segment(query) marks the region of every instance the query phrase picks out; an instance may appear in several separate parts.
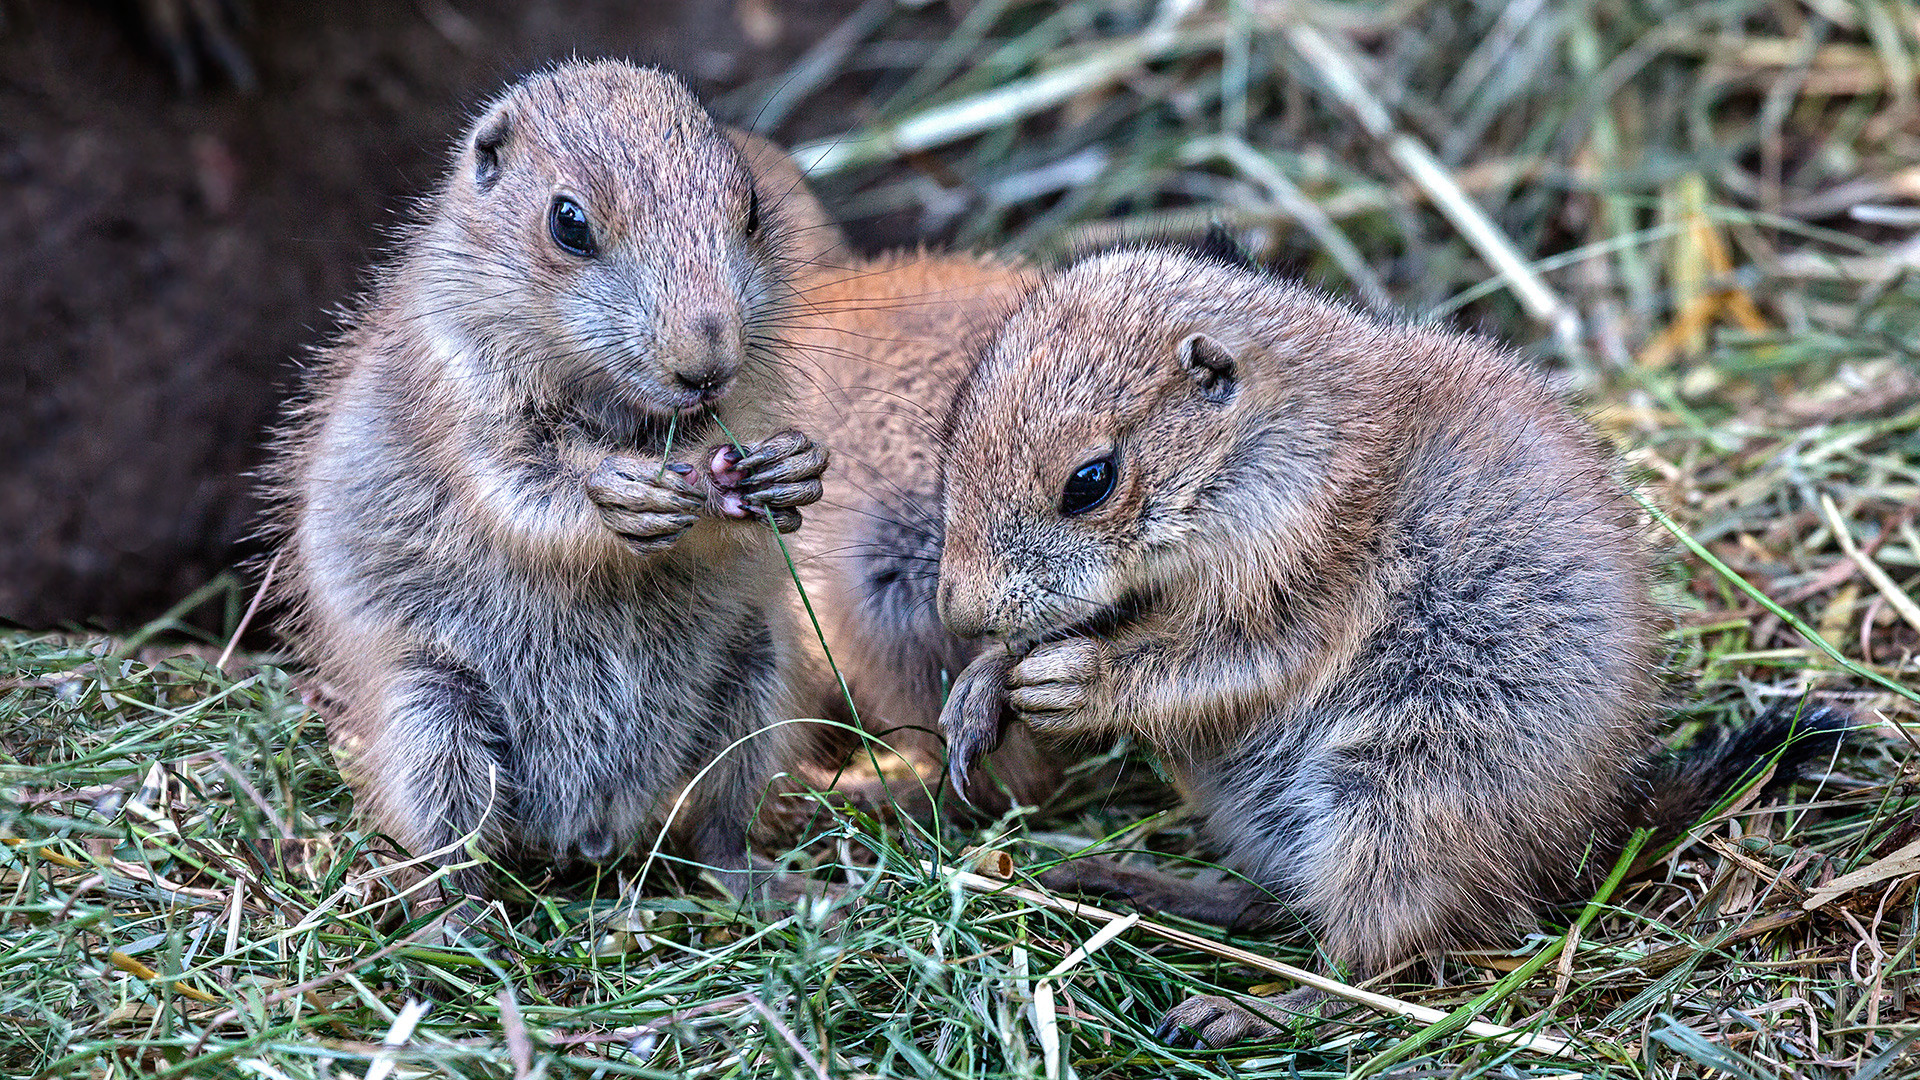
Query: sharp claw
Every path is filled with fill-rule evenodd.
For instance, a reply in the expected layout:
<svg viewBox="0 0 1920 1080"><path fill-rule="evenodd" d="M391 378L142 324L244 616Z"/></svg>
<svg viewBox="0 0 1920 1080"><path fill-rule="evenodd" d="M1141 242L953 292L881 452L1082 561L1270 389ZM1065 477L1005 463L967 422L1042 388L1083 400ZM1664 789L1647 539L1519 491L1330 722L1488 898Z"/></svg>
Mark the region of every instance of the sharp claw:
<svg viewBox="0 0 1920 1080"><path fill-rule="evenodd" d="M1006 649L995 646L976 657L954 682L939 721L948 741L950 783L968 805L975 805L967 795L968 780L978 762L1000 744L1005 720L1004 699L1005 680L1009 664Z"/></svg>
<svg viewBox="0 0 1920 1080"><path fill-rule="evenodd" d="M973 755L970 739L958 739L950 747L948 769L949 782L962 802L971 808L977 808L968 792L968 782L971 769Z"/></svg>
<svg viewBox="0 0 1920 1080"><path fill-rule="evenodd" d="M820 485L814 484L810 487L803 483L786 485L775 485L765 488L743 491L741 497L754 508L794 509L817 502L821 494Z"/></svg>
<svg viewBox="0 0 1920 1080"><path fill-rule="evenodd" d="M738 453L731 447L723 446L716 449L707 463L707 471L714 486L719 490L730 491L737 489L747 479L747 472Z"/></svg>
<svg viewBox="0 0 1920 1080"><path fill-rule="evenodd" d="M763 464L774 459L793 455L812 443L802 432L788 429L770 435L742 457L740 462L742 466Z"/></svg>
<svg viewBox="0 0 1920 1080"><path fill-rule="evenodd" d="M1199 1041L1197 1035L1191 1028L1164 1019L1154 1032L1154 1038L1165 1045L1172 1047L1189 1049L1197 1047Z"/></svg>
<svg viewBox="0 0 1920 1080"><path fill-rule="evenodd" d="M966 709L970 695L959 698L961 710L955 718L958 722L950 730L948 749L948 771L951 784L968 807L976 805L968 793L970 779L978 763L998 742L998 729L983 733L979 720L973 715L978 709ZM993 717L998 718L997 700ZM950 699L949 706L957 703Z"/></svg>

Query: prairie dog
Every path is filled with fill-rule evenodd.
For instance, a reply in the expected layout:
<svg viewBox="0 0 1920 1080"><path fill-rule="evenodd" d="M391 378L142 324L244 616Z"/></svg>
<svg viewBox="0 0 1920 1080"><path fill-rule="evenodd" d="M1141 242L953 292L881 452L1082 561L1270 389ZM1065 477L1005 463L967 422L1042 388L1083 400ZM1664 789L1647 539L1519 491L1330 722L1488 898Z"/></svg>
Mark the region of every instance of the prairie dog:
<svg viewBox="0 0 1920 1080"><path fill-rule="evenodd" d="M808 699L818 714L847 721L846 698L851 695L865 729L883 739L896 756L880 755L881 783L872 798L889 800L910 816L927 817L943 776L938 720L947 680L967 666L979 646L952 636L940 625L932 591L940 552L939 431L941 414L975 357L1033 284L1034 275L1020 266L988 257L905 252L871 259L822 264L794 279L799 299L787 325L788 353L803 382L804 421L833 451L835 464L806 530L790 541L832 659L847 682L845 691L821 659ZM1039 801L1057 785L1060 771L1017 728L992 756L991 782L975 785L974 797L986 809ZM838 778L841 790L860 797L866 755L856 747L851 776ZM848 740L829 740L828 780Z"/></svg>
<svg viewBox="0 0 1920 1080"><path fill-rule="evenodd" d="M1089 859L1065 862L1044 880L1228 926L1260 925L1289 912L1306 919L1328 956L1362 979L1448 946L1497 939L1610 867L1630 826L1690 821L1746 764L1778 749L1792 719L1777 715L1670 772L1653 766L1657 614L1648 601L1649 557L1630 503L1595 437L1516 357L1485 340L1434 329L1387 325L1275 279L1217 240L1198 251L1139 249L1093 257L1052 276L1028 297L960 388L947 421L940 612L955 633L998 640L957 682L945 715L956 785L996 735L1003 707L1044 734L1129 732L1153 743L1203 819L1205 839L1247 880L1207 886ZM1194 997L1165 1016L1161 1036L1218 1045L1276 1030L1271 1021L1217 997ZM1824 713L1801 720L1830 736L1837 717Z"/></svg>
<svg viewBox="0 0 1920 1080"><path fill-rule="evenodd" d="M339 339L318 357L307 399L281 443L272 486L282 509L281 577L292 612L287 632L336 704L330 732L367 819L414 851L459 861L464 837L505 860L608 862L644 842L692 783L675 823L690 857L715 868L737 896L768 881L750 863L747 833L769 778L791 759L795 652L785 568L764 514L786 531L818 496L827 454L788 424L773 327L790 301L784 255L795 218L816 228L801 243L832 246L824 218L790 182L759 187L746 157L778 167L767 144L723 131L679 81L661 71L606 61L557 65L512 86L486 107L455 149L452 167ZM490 889L482 873L457 874L455 893Z"/></svg>

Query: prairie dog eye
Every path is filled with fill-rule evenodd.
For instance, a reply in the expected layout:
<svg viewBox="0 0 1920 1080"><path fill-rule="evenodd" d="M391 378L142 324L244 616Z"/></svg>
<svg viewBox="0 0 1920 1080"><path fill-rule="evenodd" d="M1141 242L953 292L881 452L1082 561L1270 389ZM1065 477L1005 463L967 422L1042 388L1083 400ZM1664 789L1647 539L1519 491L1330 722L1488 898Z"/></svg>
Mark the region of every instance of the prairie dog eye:
<svg viewBox="0 0 1920 1080"><path fill-rule="evenodd" d="M580 257L592 257L597 250L586 211L573 199L563 195L556 196L552 202L549 215L549 230L553 240L561 249Z"/></svg>
<svg viewBox="0 0 1920 1080"><path fill-rule="evenodd" d="M1060 509L1063 514L1075 515L1087 512L1100 505L1111 494L1117 470L1113 456L1110 454L1082 464L1068 478L1061 498Z"/></svg>
<svg viewBox="0 0 1920 1080"><path fill-rule="evenodd" d="M761 226L761 203L756 188L749 188L748 211L743 231L746 237L753 238L759 233Z"/></svg>

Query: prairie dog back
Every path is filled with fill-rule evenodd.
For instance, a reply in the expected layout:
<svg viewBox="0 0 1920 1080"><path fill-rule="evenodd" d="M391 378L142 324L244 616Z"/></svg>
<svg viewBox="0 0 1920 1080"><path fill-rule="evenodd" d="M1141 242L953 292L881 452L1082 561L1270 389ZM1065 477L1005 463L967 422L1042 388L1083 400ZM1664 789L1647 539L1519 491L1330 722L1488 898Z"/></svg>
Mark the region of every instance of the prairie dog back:
<svg viewBox="0 0 1920 1080"><path fill-rule="evenodd" d="M450 171L339 340L319 356L307 399L282 442L276 471L290 635L336 704L329 726L367 817L418 853L455 851L470 836L492 856L557 861L614 859L638 844L697 770L719 760L680 818L693 856L719 868L736 891L750 887L746 832L766 780L789 761L795 650L783 593L784 570L764 513L789 530L818 492L825 454L784 422L788 396L772 329L788 302L786 208L759 188L742 149L671 75L616 62L565 63L526 78L488 105L458 145ZM483 875L464 874L462 889L485 891Z"/></svg>

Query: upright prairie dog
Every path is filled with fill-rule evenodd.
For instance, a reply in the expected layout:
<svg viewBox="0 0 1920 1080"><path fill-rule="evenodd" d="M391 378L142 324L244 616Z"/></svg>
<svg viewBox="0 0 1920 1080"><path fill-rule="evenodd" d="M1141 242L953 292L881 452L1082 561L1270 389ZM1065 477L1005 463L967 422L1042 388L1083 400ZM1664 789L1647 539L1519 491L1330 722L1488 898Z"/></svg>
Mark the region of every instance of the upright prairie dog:
<svg viewBox="0 0 1920 1080"><path fill-rule="evenodd" d="M1630 502L1593 434L1514 356L1481 338L1382 323L1275 279L1215 239L1199 251L1140 249L1095 256L1052 276L1028 297L961 387L947 420L940 613L955 633L998 640L957 681L945 715L956 786L997 735L1003 708L1044 734L1131 733L1154 744L1204 820L1204 837L1246 879L1207 886L1089 858L1062 863L1045 881L1233 927L1265 924L1290 911L1307 921L1327 955L1362 979L1451 945L1492 942L1607 871L1632 825L1686 824L1753 761L1779 749L1794 719L1776 714L1674 767L1652 765L1658 616L1648 600L1649 557ZM1220 998L1194 997L1166 1014L1161 1037L1221 1044L1273 1031L1280 1009L1261 1017ZM1837 715L1802 716L1830 747Z"/></svg>
<svg viewBox="0 0 1920 1080"><path fill-rule="evenodd" d="M789 541L828 649L846 688L821 661L808 698L817 715L848 721L846 701L851 696L863 726L887 745L856 747L847 776L834 776L849 742L831 739L826 771L813 779L833 781L860 800L889 801L909 816L926 818L943 779L938 722L948 680L965 668L979 648L942 628L934 602L934 578L940 555L939 431L941 414L976 357L1036 280L1024 267L983 256L904 252L870 259L829 258L794 279L799 299L786 325L787 354L800 376L805 423L833 450L835 464L806 530ZM1017 728L996 751L973 796L984 809L1039 802L1057 785L1060 769ZM876 790L864 791L868 750L877 750L882 773Z"/></svg>
<svg viewBox="0 0 1920 1080"><path fill-rule="evenodd" d="M416 852L460 861L465 837L504 860L608 862L642 844L671 812L686 851L740 895L769 881L751 867L747 835L770 777L794 758L795 647L786 570L766 514L788 531L818 495L827 454L786 422L789 392L774 354L775 327L792 299L786 279L790 241L824 249L838 243L788 165L766 144L722 130L678 80L660 71L604 61L558 65L509 88L489 105L456 147L452 168L339 340L319 356L306 400L282 442L273 485L283 511L280 579L292 611L288 632L336 705L329 726L366 818ZM487 892L485 874L457 874L455 892ZM757 186L749 155L774 182Z"/></svg>

